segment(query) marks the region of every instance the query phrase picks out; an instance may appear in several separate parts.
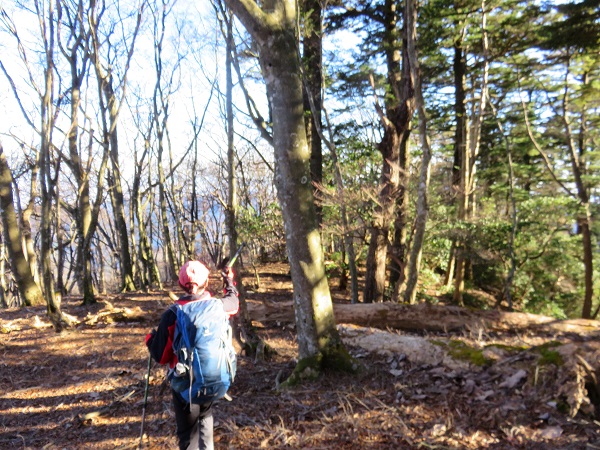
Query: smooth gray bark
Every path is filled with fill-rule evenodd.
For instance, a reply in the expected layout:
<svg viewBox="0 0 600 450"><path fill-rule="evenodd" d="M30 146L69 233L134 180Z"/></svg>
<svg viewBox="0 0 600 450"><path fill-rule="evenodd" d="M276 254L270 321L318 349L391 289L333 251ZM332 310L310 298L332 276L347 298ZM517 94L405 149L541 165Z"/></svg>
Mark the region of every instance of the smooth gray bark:
<svg viewBox="0 0 600 450"><path fill-rule="evenodd" d="M332 302L324 266L323 253L315 208L310 169L310 152L307 141L305 126L300 61L296 38L297 9L295 0L267 1L262 9L251 0L226 0L227 4L241 21L254 39L259 49L259 57L267 90L268 99L273 113L273 140L276 164L275 180L284 220L288 257L290 261L300 361L313 359L312 369L320 370L319 365L327 364L329 356L339 349L342 344L336 329Z"/></svg>

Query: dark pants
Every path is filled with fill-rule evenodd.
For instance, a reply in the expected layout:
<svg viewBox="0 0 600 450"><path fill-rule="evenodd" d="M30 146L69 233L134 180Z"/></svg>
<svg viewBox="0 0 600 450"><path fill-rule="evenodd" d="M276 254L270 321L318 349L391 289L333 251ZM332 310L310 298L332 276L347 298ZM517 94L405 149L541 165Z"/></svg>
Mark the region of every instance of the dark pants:
<svg viewBox="0 0 600 450"><path fill-rule="evenodd" d="M176 420L177 433L180 450L214 450L213 435L213 428L212 403L200 405L187 403L173 390L173 402Z"/></svg>

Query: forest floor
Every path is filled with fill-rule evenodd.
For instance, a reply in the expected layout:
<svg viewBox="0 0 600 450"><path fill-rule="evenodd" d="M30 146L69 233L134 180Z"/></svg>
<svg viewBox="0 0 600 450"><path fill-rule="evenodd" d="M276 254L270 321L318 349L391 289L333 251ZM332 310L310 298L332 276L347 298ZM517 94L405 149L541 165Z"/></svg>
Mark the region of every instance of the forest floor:
<svg viewBox="0 0 600 450"><path fill-rule="evenodd" d="M551 336L496 334L483 337L513 351L491 362L460 367L446 364L429 364L400 352L378 352L348 340L348 349L363 368L356 374L326 373L317 380L286 391L276 388L294 369L297 353L293 323L255 323L259 334L276 353L265 360L239 355L237 378L230 391L231 401L222 401L214 406L216 449L600 449L599 385L591 383L598 366L597 353L588 353L582 369L573 373L573 379L565 378L561 361L532 362L531 343L552 342L552 346L562 345L565 359L576 348L599 342L598 336L556 335ZM50 325L43 307L2 310L0 317L0 449L131 449L139 447L148 356L143 337L157 324L161 314L171 301L165 291L100 297L96 306L84 307L76 296L63 299L62 309L79 322L58 335ZM142 447L146 449L177 449L169 390L164 381L164 368L152 363ZM248 295L255 302L275 302L291 300L291 285L285 264L261 267L259 288ZM481 346L482 336L473 337L466 333L446 336L439 333L428 340L453 338ZM387 336L422 339L424 334L387 330ZM347 302L348 295L335 291L334 302ZM523 351L514 351L517 337ZM575 401L577 414L569 414ZM357 333L373 334L366 329Z"/></svg>

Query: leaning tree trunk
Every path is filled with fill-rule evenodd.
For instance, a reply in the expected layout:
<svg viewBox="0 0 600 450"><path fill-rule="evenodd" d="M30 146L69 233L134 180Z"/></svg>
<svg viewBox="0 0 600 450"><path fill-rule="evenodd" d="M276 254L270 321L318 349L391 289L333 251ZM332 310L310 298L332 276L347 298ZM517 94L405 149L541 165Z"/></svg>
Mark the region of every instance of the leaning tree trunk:
<svg viewBox="0 0 600 450"><path fill-rule="evenodd" d="M584 142L587 137L585 131L585 127L582 129L579 147L575 142L569 118L570 106L570 101L566 88L562 101L564 114L561 117L565 130L573 176L576 188L576 196L580 203L580 211L577 218L577 223L582 236L582 243L584 271L584 284L585 290L582 308L582 318L589 319L592 317L592 308L594 285L593 280L594 270L592 234L592 220L590 202L590 196L588 184L585 179L586 175L586 161L589 157L586 155ZM584 77L584 85L588 84L588 77L586 73ZM583 117L581 122L585 122L585 117Z"/></svg>
<svg viewBox="0 0 600 450"><path fill-rule="evenodd" d="M7 244L8 253L11 266L18 287L19 293L22 298L25 305L30 306L40 305L44 304L44 299L41 291L36 283L27 260L23 251L21 235L18 218L15 210L12 184L13 179L1 142L0 145L0 205L3 227L3 231Z"/></svg>
<svg viewBox="0 0 600 450"><path fill-rule="evenodd" d="M275 181L285 226L287 248L291 271L299 353L299 360L295 370L287 383L292 384L306 378L314 378L325 367L352 370L351 361L337 331L330 292L325 272L323 252L314 203L314 198L310 170L310 152L308 148L305 129L302 86L300 74L300 63L296 39L296 2L292 0L283 0L270 3L262 10L251 0L227 0L226 2L256 41L259 51L259 58L273 115L273 137L276 165Z"/></svg>

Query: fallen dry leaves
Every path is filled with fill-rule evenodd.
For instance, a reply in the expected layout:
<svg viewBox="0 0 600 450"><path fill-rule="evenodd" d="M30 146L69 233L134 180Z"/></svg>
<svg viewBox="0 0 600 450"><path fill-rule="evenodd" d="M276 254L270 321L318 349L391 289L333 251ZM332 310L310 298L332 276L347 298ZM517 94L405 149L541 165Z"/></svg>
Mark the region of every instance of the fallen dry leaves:
<svg viewBox="0 0 600 450"><path fill-rule="evenodd" d="M364 369L357 375L328 373L316 381L284 392L275 388L294 368L296 353L293 324L262 323L257 330L277 354L267 361L240 356L238 374L230 393L232 402L222 401L215 408L215 437L217 449L534 449L600 449L600 424L590 381L599 368L597 342L570 340L560 347L565 365L539 364L539 355L531 351L510 352L499 345L488 352L489 365L452 364L431 341L456 339L483 348L492 341L514 347L516 336L501 336L435 335L423 336L392 331L355 330L352 340L346 335L348 348ZM0 449L133 449L139 445L143 399L148 354L143 343L145 334L155 325L169 298L163 293L108 297L92 308L84 308L75 297L63 299L63 307L79 324L60 334L55 333L41 308L3 310L0 322ZM142 448L153 449L177 448L169 389L164 383L164 370L153 364ZM397 338L411 344L410 350L389 346ZM360 337L378 334L384 345L374 344L370 336L362 346ZM537 344L556 337L530 336ZM520 335L520 345L528 345Z"/></svg>

